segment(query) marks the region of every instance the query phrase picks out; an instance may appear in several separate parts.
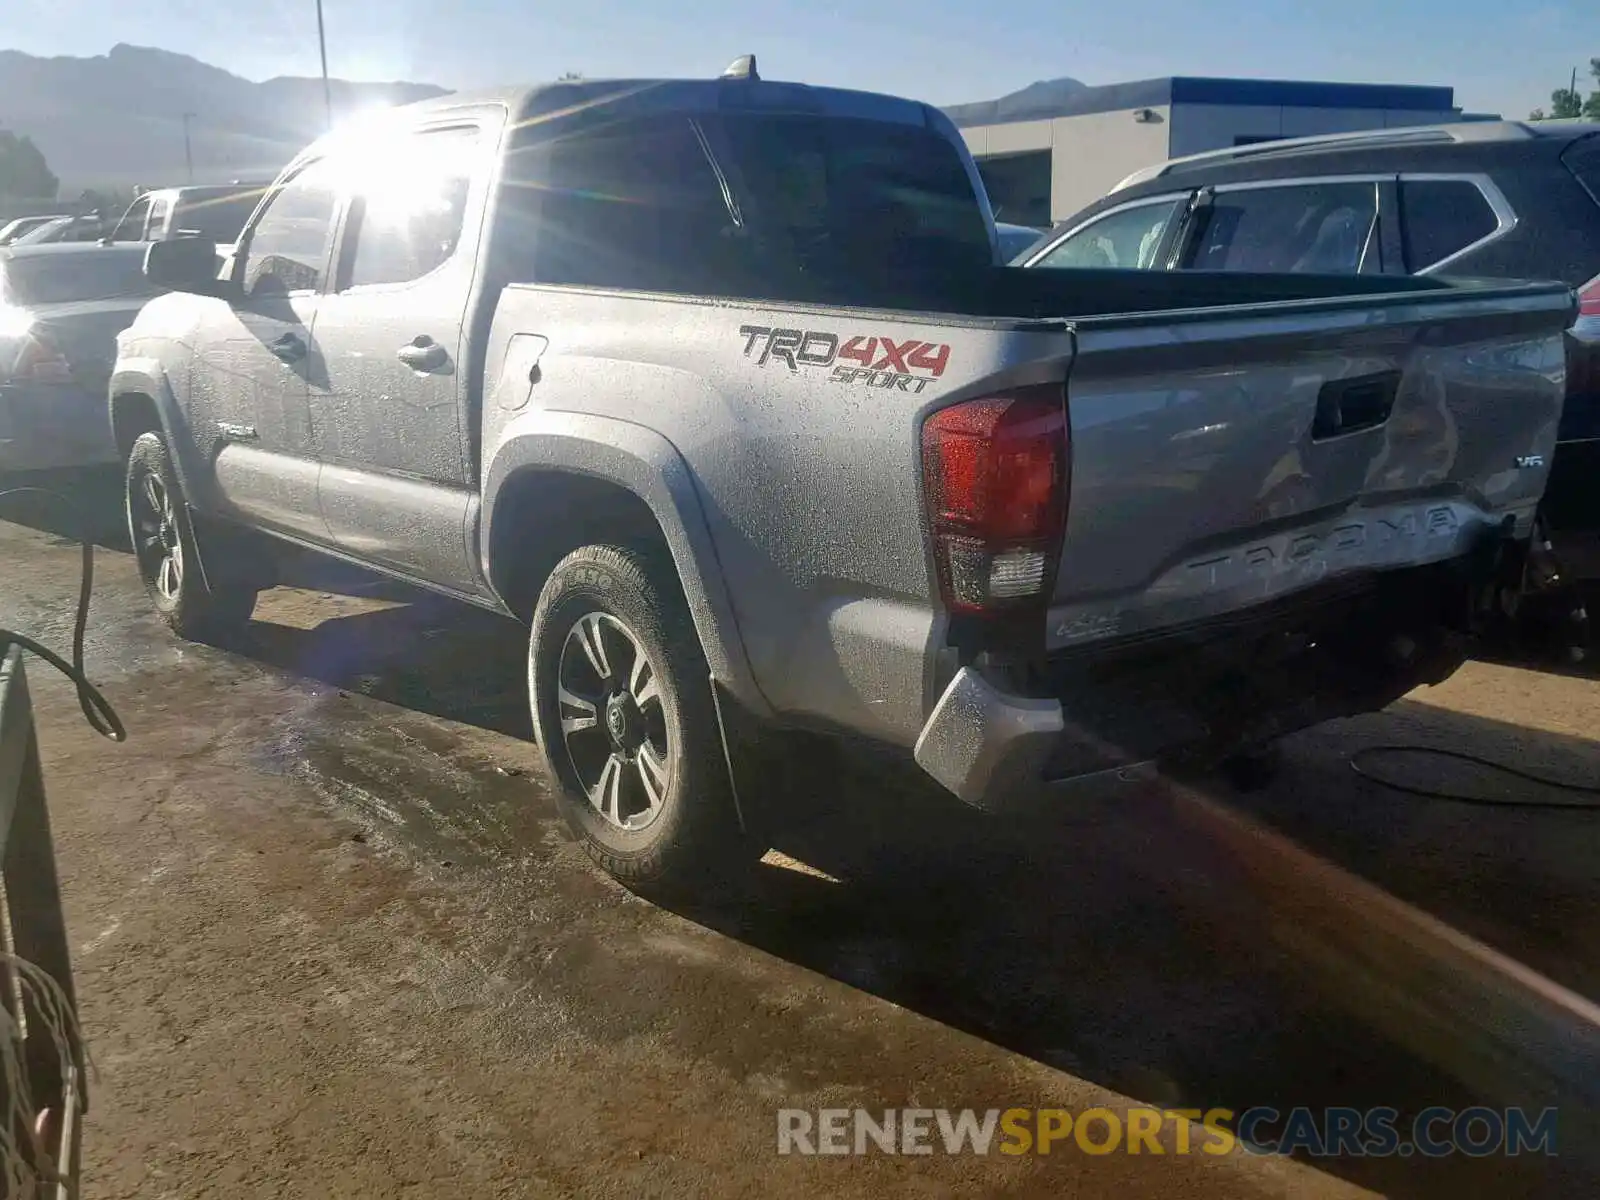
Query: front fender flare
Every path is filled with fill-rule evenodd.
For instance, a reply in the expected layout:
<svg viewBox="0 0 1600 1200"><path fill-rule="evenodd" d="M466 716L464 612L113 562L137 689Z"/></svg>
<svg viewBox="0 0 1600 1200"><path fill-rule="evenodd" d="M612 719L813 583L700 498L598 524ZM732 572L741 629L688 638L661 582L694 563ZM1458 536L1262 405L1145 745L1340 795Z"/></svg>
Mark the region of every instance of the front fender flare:
<svg viewBox="0 0 1600 1200"><path fill-rule="evenodd" d="M489 561L500 496L508 482L525 471L553 470L578 474L616 484L640 498L651 511L665 536L713 677L754 716L770 716L771 710L751 671L721 567L690 468L674 445L658 433L634 422L587 414L541 410L520 414L503 429L484 474L479 552L484 579L496 581L495 565Z"/></svg>
<svg viewBox="0 0 1600 1200"><path fill-rule="evenodd" d="M127 357L118 359L108 385L107 422L114 428L114 416L117 406L128 397L136 394L148 397L154 406L161 430L185 495L191 507L205 511L214 510L217 498L209 485L210 473L204 469L195 440L161 363L156 358Z"/></svg>

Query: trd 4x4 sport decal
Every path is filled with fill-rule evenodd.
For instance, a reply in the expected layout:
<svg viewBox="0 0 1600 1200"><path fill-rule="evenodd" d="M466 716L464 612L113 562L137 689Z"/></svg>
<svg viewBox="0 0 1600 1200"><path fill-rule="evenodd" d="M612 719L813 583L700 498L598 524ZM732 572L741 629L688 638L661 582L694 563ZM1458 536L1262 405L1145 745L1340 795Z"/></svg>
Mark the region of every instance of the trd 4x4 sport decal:
<svg viewBox="0 0 1600 1200"><path fill-rule="evenodd" d="M757 366L766 367L775 359L797 373L802 369L831 368L829 382L893 389L918 394L932 381L942 376L949 362L950 346L912 339L898 342L891 338L859 335L843 340L832 332L742 325L739 333L745 338L744 356L755 357Z"/></svg>

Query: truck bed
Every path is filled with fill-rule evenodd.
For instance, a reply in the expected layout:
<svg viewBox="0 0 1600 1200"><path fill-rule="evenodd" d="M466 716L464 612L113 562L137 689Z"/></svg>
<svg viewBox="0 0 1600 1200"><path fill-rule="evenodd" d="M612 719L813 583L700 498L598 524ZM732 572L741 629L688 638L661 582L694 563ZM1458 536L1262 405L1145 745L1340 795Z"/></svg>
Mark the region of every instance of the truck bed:
<svg viewBox="0 0 1600 1200"><path fill-rule="evenodd" d="M1278 302L1384 297L1508 286L1502 281L1481 284L1422 277L1375 275L1298 275L1233 272L1160 272L1106 269L1034 270L1006 266L975 270L942 269L935 273L897 272L893 275L833 280L802 275L742 289L752 296L773 295L810 303L946 313L993 318L1044 319L1163 313L1171 311Z"/></svg>
<svg viewBox="0 0 1600 1200"><path fill-rule="evenodd" d="M1507 522L1525 536L1544 481L1561 405L1561 331L1570 318L1571 294L1562 286L1458 284L1425 279L996 270L852 289L824 288L774 301L520 284L505 290L489 341L489 369L533 402L516 422L494 400L485 405L489 446L534 420L534 410L579 410L635 422L648 395L648 419L681 453L697 488L744 646L772 708L910 744L940 686L927 664L954 633L938 602L925 519L919 428L933 410L1021 385L1062 384L1070 428L1070 505L1054 590L1033 625L1044 653L1087 648L1234 613L1336 578L1452 559ZM906 389L841 352L886 340L949 350L940 370L912 367ZM1357 417L1364 385L1376 382L1390 411L1373 425L1316 434L1319 407L1342 398ZM532 392L509 340L530 332L549 342ZM770 349L777 336L808 338L792 363Z"/></svg>

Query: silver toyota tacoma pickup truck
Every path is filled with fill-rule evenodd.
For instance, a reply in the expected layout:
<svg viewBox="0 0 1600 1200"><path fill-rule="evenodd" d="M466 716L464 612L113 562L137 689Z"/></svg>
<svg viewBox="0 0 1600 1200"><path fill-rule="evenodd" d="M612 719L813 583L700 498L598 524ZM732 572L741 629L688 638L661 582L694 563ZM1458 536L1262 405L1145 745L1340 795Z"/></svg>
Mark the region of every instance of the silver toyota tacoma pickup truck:
<svg viewBox="0 0 1600 1200"><path fill-rule="evenodd" d="M442 99L388 112L306 149L268 190L227 259L196 238L152 244L145 269L165 289L121 336L109 413L126 465L129 528L154 604L181 636L211 636L247 619L281 545L327 553L525 620L532 721L567 820L601 866L634 885L685 880L760 856L762 776L745 747L785 727L850 733L911 752L922 769L967 803L994 810L1038 791L1127 782L1149 764L1197 768L1326 718L1375 709L1459 666L1478 617L1525 547L1561 412L1566 287L1393 278L1025 271L998 266L993 218L974 164L947 118L911 100L760 80L748 65L719 79L558 85Z"/></svg>

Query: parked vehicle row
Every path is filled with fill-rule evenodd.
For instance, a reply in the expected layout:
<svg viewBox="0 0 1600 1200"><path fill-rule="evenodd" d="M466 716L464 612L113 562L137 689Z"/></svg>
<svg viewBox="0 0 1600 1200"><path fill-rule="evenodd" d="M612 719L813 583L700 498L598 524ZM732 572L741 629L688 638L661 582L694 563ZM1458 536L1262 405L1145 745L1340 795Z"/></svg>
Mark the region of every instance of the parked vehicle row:
<svg viewBox="0 0 1600 1200"><path fill-rule="evenodd" d="M118 454L105 419L105 396L116 351L116 333L131 324L142 305L158 291L143 273L144 247L83 244L47 244L0 247L0 470L35 470L117 461Z"/></svg>
<svg viewBox="0 0 1600 1200"><path fill-rule="evenodd" d="M62 214L43 214L15 218L0 227L0 247L11 245L20 237L50 222L63 219Z"/></svg>
<svg viewBox="0 0 1600 1200"><path fill-rule="evenodd" d="M1600 583L1600 124L1576 122L1498 122L1384 130L1273 142L1190 156L1135 173L1105 197L1062 224L1026 254L1026 265L1048 268L1093 267L1554 279L1577 290L1581 312L1566 336L1568 392L1543 513L1562 570L1571 577Z"/></svg>
<svg viewBox="0 0 1600 1200"><path fill-rule="evenodd" d="M98 241L103 235L103 223L98 211L82 214L70 214L50 216L34 222L17 233L7 245L39 245Z"/></svg>
<svg viewBox="0 0 1600 1200"><path fill-rule="evenodd" d="M187 236L228 252L264 190L264 184L242 184L155 189L138 197L109 231L103 231L98 215L18 218L0 232L0 470L33 470L116 461L117 453L104 417L105 389L116 350L115 337L158 290L143 273L145 244Z"/></svg>
<svg viewBox="0 0 1600 1200"><path fill-rule="evenodd" d="M597 863L633 884L693 881L760 857L774 780L748 732L821 727L896 745L963 801L998 810L1047 785L1071 794L1121 785L1148 764L1201 766L1328 717L1370 710L1453 672L1532 531L1563 400L1563 337L1574 311L1567 286L1372 275L1024 270L999 266L997 233L975 166L954 126L934 108L890 97L761 81L747 59L718 81L579 82L426 101L310 147L274 182L229 257L198 238L150 244L145 271L163 289L121 334L109 394L134 546L154 606L181 636L205 637L244 621L282 555L311 549L526 620L530 708L563 813Z"/></svg>

